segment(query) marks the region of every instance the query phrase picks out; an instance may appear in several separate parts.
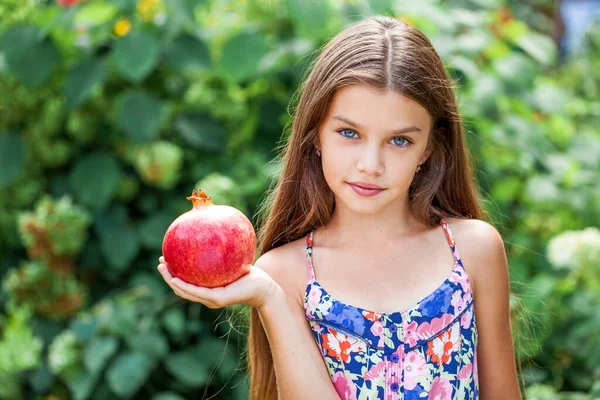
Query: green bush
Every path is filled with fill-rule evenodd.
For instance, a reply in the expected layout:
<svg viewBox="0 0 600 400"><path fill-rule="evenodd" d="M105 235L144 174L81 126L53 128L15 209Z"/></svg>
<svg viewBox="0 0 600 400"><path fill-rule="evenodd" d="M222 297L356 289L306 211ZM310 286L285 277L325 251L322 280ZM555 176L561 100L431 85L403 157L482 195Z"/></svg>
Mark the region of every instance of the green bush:
<svg viewBox="0 0 600 400"><path fill-rule="evenodd" d="M246 398L248 390L243 361L246 307L214 310L177 299L155 271L165 230L176 217L192 207L185 197L201 186L217 204L234 205L252 219L270 181L277 178L276 146L289 127L291 100L305 70L319 47L336 31L356 19L376 13L390 13L418 27L430 37L454 79L485 205L506 240L512 284L512 312L522 377L532 399L596 399L600 385L599 300L600 273L593 260L598 251L597 232L588 227L600 226L600 156L600 45L598 25L590 33L583 52L559 65L556 49L548 34L528 27L503 1L438 2L253 0L243 2L208 0L113 0L40 2L7 1L0 4L0 126L0 271L3 291L0 301L0 398L123 399Z"/></svg>

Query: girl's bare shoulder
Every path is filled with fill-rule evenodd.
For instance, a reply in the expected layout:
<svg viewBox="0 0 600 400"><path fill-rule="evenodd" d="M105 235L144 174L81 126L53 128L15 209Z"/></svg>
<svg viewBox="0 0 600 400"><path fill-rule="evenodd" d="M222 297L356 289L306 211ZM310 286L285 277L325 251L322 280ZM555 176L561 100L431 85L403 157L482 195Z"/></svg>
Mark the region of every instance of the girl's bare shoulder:
<svg viewBox="0 0 600 400"><path fill-rule="evenodd" d="M455 239L457 248L459 252L463 265L471 279L475 288L481 279L500 273L507 268L506 255L503 238L495 227L486 221L474 219L446 218Z"/></svg>
<svg viewBox="0 0 600 400"><path fill-rule="evenodd" d="M306 252L306 236L270 250L258 258L255 263L256 266L266 271L282 288L287 294L295 297L300 305L302 304L304 292L308 281L308 276Z"/></svg>

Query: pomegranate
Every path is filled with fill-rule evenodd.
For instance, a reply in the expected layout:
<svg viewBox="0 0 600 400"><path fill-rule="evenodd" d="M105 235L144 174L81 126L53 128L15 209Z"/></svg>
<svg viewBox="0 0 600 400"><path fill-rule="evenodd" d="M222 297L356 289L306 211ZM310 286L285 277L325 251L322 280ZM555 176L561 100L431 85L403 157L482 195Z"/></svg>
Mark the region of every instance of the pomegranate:
<svg viewBox="0 0 600 400"><path fill-rule="evenodd" d="M236 208L225 205L216 205L212 203L212 198L207 196L200 188L199 193L194 189L192 195L186 199L193 201L193 208L178 217L170 224L163 239L162 250L169 273L191 284L210 288L224 286L238 279L250 271L250 267L254 261L256 246L256 236L253 226L246 216Z"/></svg>

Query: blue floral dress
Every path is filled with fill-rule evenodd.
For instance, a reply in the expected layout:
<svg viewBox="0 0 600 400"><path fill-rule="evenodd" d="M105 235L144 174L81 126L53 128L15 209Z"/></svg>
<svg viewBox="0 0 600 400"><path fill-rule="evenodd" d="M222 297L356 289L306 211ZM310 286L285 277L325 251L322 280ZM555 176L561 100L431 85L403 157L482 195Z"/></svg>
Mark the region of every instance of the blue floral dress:
<svg viewBox="0 0 600 400"><path fill-rule="evenodd" d="M446 221L442 218L441 223L455 260L450 276L428 296L401 312L375 312L352 306L332 297L316 279L312 262L313 230L307 236L308 283L304 299L306 316L334 385L341 398L349 400L376 399L434 399L438 400L455 399L479 399L479 391L476 350L477 346L477 334L472 291L469 278L462 264L454 238Z"/></svg>

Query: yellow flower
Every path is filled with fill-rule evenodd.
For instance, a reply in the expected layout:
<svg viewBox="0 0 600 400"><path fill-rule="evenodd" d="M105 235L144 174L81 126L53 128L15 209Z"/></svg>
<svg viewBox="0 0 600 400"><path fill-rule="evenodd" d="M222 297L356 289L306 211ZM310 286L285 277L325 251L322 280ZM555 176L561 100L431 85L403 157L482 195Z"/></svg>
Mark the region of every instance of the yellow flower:
<svg viewBox="0 0 600 400"><path fill-rule="evenodd" d="M131 24L129 20L126 18L120 18L114 27L114 33L118 36L125 36L129 32L131 28Z"/></svg>
<svg viewBox="0 0 600 400"><path fill-rule="evenodd" d="M413 27L416 27L415 22L413 18L406 16L397 16L397 18L401 20L407 24Z"/></svg>
<svg viewBox="0 0 600 400"><path fill-rule="evenodd" d="M151 21L154 17L157 12L163 7L162 0L139 0L136 7L138 11L142 18L146 21Z"/></svg>

